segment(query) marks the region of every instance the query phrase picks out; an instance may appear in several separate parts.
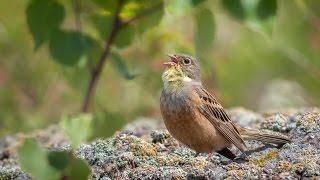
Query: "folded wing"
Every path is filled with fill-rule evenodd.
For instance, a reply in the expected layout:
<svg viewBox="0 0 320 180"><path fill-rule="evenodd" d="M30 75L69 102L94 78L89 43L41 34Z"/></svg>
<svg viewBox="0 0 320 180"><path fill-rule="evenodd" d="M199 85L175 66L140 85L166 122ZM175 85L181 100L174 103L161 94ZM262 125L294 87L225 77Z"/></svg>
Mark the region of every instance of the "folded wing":
<svg viewBox="0 0 320 180"><path fill-rule="evenodd" d="M205 116L218 131L227 139L232 143L244 154L246 150L247 152L247 148L244 141L241 136L237 128L234 124L230 119L223 108L213 96L204 89L201 87L199 87L195 90L200 99L200 103L197 107L201 114Z"/></svg>

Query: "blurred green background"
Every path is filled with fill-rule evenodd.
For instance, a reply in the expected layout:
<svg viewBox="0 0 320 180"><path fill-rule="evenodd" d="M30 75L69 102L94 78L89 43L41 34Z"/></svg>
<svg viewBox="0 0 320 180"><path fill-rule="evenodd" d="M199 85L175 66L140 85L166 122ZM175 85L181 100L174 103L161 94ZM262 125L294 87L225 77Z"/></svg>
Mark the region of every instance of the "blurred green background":
<svg viewBox="0 0 320 180"><path fill-rule="evenodd" d="M216 93L225 107L241 106L255 110L318 105L320 98L320 0L169 0L165 1L129 0L106 1L100 0L34 0L12 1L5 0L0 2L0 137L7 133L28 132L59 122L62 116L78 114L81 110L92 69L96 66L105 45L105 40L111 29L112 16L116 11L118 1L122 3L119 17L126 21L146 10L148 14L131 23L119 32L111 48L113 54L108 56L96 86L89 110L94 116L94 136L109 136L128 122L141 117L160 118L159 105L159 97L162 87L161 74L163 70L162 63L167 60L166 53L186 53L200 58L202 69L202 78L207 89Z"/></svg>

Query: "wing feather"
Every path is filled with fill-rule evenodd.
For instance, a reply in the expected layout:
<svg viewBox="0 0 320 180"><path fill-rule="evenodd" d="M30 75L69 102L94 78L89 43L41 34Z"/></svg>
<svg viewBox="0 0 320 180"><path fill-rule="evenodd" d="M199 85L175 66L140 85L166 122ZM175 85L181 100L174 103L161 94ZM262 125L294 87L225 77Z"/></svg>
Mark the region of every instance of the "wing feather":
<svg viewBox="0 0 320 180"><path fill-rule="evenodd" d="M213 96L201 87L197 87L199 88L196 88L196 92L199 97L201 101L200 105L198 105L198 109L200 112L202 114L213 124L216 129L232 143L242 152L245 153L247 150L246 146L237 128L233 122L230 119L223 108Z"/></svg>

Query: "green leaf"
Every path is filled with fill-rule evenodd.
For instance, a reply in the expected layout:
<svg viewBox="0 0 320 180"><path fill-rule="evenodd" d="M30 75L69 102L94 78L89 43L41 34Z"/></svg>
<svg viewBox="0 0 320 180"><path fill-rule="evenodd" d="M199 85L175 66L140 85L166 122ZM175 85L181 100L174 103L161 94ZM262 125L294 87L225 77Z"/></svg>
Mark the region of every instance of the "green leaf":
<svg viewBox="0 0 320 180"><path fill-rule="evenodd" d="M82 142L88 139L91 134L91 132L92 116L89 114L82 114L75 117L70 118L66 117L63 117L61 122L60 124L62 128L64 133L69 141L70 141L71 145L74 149L78 147Z"/></svg>
<svg viewBox="0 0 320 180"><path fill-rule="evenodd" d="M271 18L275 15L277 7L276 0L222 0L222 4L223 6L231 16L240 21L246 26L253 31L258 33L267 39L270 39L272 33L274 18Z"/></svg>
<svg viewBox="0 0 320 180"><path fill-rule="evenodd" d="M114 41L114 45L119 48L123 48L129 45L132 41L134 37L134 32L135 34L133 27L131 25L127 25L123 27L122 27L119 32L118 32Z"/></svg>
<svg viewBox="0 0 320 180"><path fill-rule="evenodd" d="M194 39L195 37L195 42L196 52L201 54L203 52L209 49L212 45L214 39L215 29L215 25L214 16L212 12L208 9L201 9L201 10L197 15L196 13L195 22L196 20Z"/></svg>
<svg viewBox="0 0 320 180"><path fill-rule="evenodd" d="M102 39L106 39L108 37L111 30L112 22L113 18L111 14L105 14L101 15L97 14L92 17L92 21L95 27L99 33L99 34Z"/></svg>
<svg viewBox="0 0 320 180"><path fill-rule="evenodd" d="M62 176L69 180L87 180L90 174L90 169L87 163L83 160L76 157L71 153L69 153L65 151L61 152L51 152L48 157L50 164L58 170L59 170Z"/></svg>
<svg viewBox="0 0 320 180"><path fill-rule="evenodd" d="M116 68L116 69L122 77L128 80L134 79L135 75L131 74L128 69L125 63L124 64L124 60L121 57L121 56L114 52L110 54L110 62L112 66Z"/></svg>
<svg viewBox="0 0 320 180"><path fill-rule="evenodd" d="M89 177L90 173L90 169L87 164L87 163L80 159L75 157L72 157L72 159L70 161L69 167L68 167L66 175L68 180L87 180Z"/></svg>
<svg viewBox="0 0 320 180"><path fill-rule="evenodd" d="M180 16L185 14L191 11L193 7L194 7L202 3L207 0L166 0L166 8L168 11L170 13L174 15Z"/></svg>
<svg viewBox="0 0 320 180"><path fill-rule="evenodd" d="M159 7L160 8L156 10L151 14L150 14L147 16L145 16L137 21L136 26L139 33L142 33L151 28L159 24L160 23L162 18L164 14L164 8L163 4Z"/></svg>
<svg viewBox="0 0 320 180"><path fill-rule="evenodd" d="M258 1L245 0L243 1L242 1L245 8L246 14L246 18L245 22L244 22L247 27L263 36L264 38L269 40L271 37L273 28L274 20L273 16L269 8L270 7L267 3L274 1L272 0L268 0L268 2ZM265 12L263 17L259 17L257 13L259 12L263 15L262 9L260 8L265 8L263 11ZM261 7L262 6L260 5L265 6L267 7ZM275 12L276 8L275 10L274 8L274 14ZM268 11L270 12L266 13Z"/></svg>
<svg viewBox="0 0 320 180"><path fill-rule="evenodd" d="M192 11L191 10L193 6L190 0L166 0L166 8L168 11L170 13L174 15L179 16L183 15L190 11Z"/></svg>
<svg viewBox="0 0 320 180"><path fill-rule="evenodd" d="M136 16L138 16L146 12L150 12L148 14L137 19L134 23L136 26L139 33L141 33L154 26L158 24L161 20L163 16L164 12L164 5L163 0L151 0L153 1L147 0L126 0L122 9L120 13L120 17L125 21L130 19Z"/></svg>
<svg viewBox="0 0 320 180"><path fill-rule="evenodd" d="M275 15L276 14L277 6L277 1L275 0L260 0L258 4L258 6L256 10L258 11L256 12L258 17L262 20L269 18Z"/></svg>
<svg viewBox="0 0 320 180"><path fill-rule="evenodd" d="M31 139L26 139L21 147L20 146L17 153L18 159L18 161L22 168L22 169L31 174L32 178L36 180L40 180L44 179L53 180L58 179L59 175L58 171L57 171L49 165L49 163L47 157L48 152L44 149L40 147L38 143L35 140Z"/></svg>
<svg viewBox="0 0 320 180"><path fill-rule="evenodd" d="M244 20L246 17L245 10L241 1L242 0L222 0L222 4L225 10L227 10L228 13L236 19L239 20Z"/></svg>
<svg viewBox="0 0 320 180"><path fill-rule="evenodd" d="M191 0L192 5L195 6L196 6L204 2L205 1L207 0Z"/></svg>
<svg viewBox="0 0 320 180"><path fill-rule="evenodd" d="M111 112L109 110L101 108L101 106L98 106L97 113L95 113L95 115L93 119L93 128L94 130L93 137L89 138L92 139L108 137L112 136L115 132L117 130L124 126L127 122L125 119L124 114L120 112L119 113Z"/></svg>
<svg viewBox="0 0 320 180"><path fill-rule="evenodd" d="M108 12L113 12L115 9L117 4L117 0L92 0L94 3L105 10L110 11Z"/></svg>
<svg viewBox="0 0 320 180"><path fill-rule="evenodd" d="M102 44L97 41L94 41L93 45L92 43L92 48L90 48L90 52L88 53L88 57L89 56L91 60L91 64L92 66L96 66L99 61L104 50L104 48Z"/></svg>
<svg viewBox="0 0 320 180"><path fill-rule="evenodd" d="M60 151L62 152L50 152L48 155L48 159L51 166L60 171L62 171L68 166L69 160L68 153L64 151Z"/></svg>
<svg viewBox="0 0 320 180"><path fill-rule="evenodd" d="M89 76L88 68L89 64L89 59L81 58L81 59L77 66L73 66L72 68L62 68L62 71L64 79L69 86L75 89L84 89L86 88L88 84L87 83L90 77ZM78 67L83 64L82 63L81 61L83 61L85 67ZM90 60L92 59L93 61L93 58L90 58Z"/></svg>
<svg viewBox="0 0 320 180"><path fill-rule="evenodd" d="M65 14L64 7L57 2L53 0L46 0L48 1L40 0L32 0L28 6L26 11L27 17L27 23L30 30L35 43L35 49L39 48L44 42L49 40L51 35L52 31L58 29L62 22L64 18Z"/></svg>
<svg viewBox="0 0 320 180"><path fill-rule="evenodd" d="M163 0L125 0L123 4L123 6L120 12L120 17L124 20L126 20L144 12L144 11L148 9L152 9L160 4L163 4Z"/></svg>
<svg viewBox="0 0 320 180"><path fill-rule="evenodd" d="M67 31L61 31L57 30L52 34L52 38L50 41L49 48L51 56L58 62L64 65L66 65L71 66L77 64L80 59L80 57L86 54L93 43L93 41L90 37L79 32Z"/></svg>
<svg viewBox="0 0 320 180"><path fill-rule="evenodd" d="M138 1L134 0L126 0L125 2L124 0L123 6L120 12L120 15L121 19L127 20L127 19L131 18L136 15L143 10L143 6L142 2L146 2L143 0ZM150 0L148 4L151 2Z"/></svg>

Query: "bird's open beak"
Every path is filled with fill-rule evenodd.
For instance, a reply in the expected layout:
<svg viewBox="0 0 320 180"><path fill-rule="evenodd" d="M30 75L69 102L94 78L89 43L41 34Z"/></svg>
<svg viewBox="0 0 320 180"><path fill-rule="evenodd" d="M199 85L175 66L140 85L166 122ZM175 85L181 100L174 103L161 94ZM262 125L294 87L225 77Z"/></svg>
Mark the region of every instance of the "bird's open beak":
<svg viewBox="0 0 320 180"><path fill-rule="evenodd" d="M177 56L176 55L168 54L167 56L169 57L170 61L168 62L163 63L165 66L170 67L178 64L179 61Z"/></svg>

